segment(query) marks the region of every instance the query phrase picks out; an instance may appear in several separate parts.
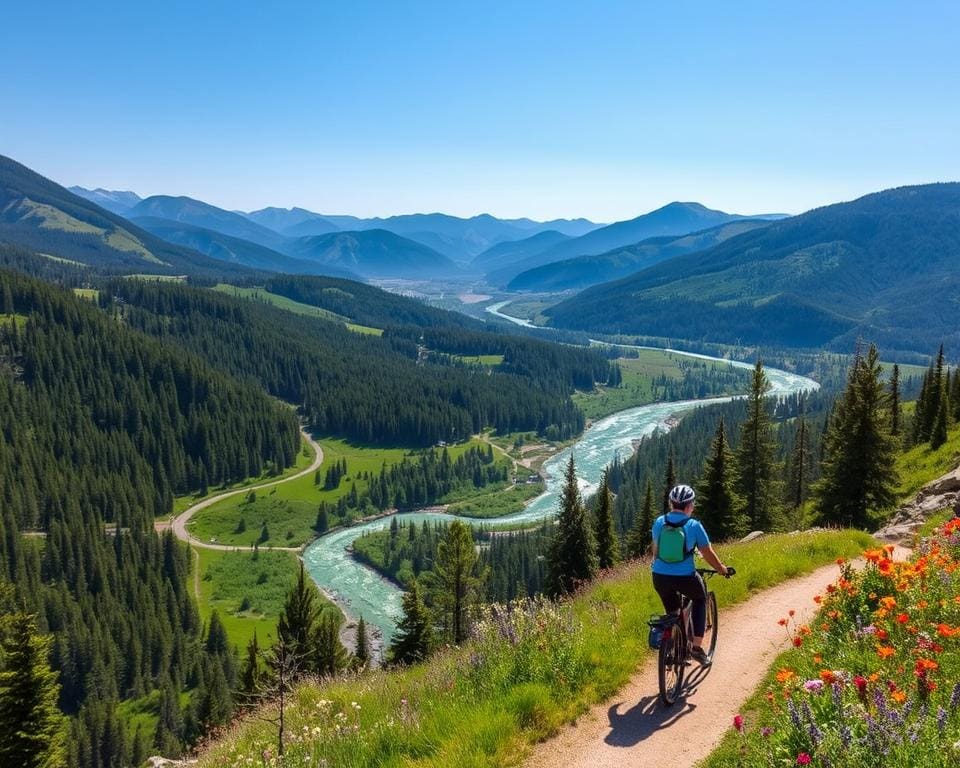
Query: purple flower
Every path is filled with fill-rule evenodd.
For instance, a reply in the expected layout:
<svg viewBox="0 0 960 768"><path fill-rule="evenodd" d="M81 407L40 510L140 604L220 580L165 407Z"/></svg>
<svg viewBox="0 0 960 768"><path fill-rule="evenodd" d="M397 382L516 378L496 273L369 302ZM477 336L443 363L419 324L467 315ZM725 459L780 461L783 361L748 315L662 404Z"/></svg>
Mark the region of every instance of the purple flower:
<svg viewBox="0 0 960 768"><path fill-rule="evenodd" d="M942 735L946 728L947 723L948 713L943 707L939 707L937 717L937 724L938 732Z"/></svg>
<svg viewBox="0 0 960 768"><path fill-rule="evenodd" d="M954 687L952 693L949 705L951 713L960 705L960 681Z"/></svg>
<svg viewBox="0 0 960 768"><path fill-rule="evenodd" d="M824 684L822 680L816 679L812 679L806 681L804 685L805 690L812 693L819 693L823 688Z"/></svg>

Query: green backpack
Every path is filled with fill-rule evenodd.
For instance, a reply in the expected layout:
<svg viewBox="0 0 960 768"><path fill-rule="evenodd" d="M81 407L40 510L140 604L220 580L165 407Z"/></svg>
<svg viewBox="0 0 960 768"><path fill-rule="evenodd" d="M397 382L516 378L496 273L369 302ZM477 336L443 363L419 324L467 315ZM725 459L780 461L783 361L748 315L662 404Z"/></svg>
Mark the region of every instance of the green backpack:
<svg viewBox="0 0 960 768"><path fill-rule="evenodd" d="M676 523L670 521L665 518L663 527L660 533L658 543L658 558L667 563L679 563L685 560L694 550L687 550L685 527L692 518L688 518L682 522Z"/></svg>

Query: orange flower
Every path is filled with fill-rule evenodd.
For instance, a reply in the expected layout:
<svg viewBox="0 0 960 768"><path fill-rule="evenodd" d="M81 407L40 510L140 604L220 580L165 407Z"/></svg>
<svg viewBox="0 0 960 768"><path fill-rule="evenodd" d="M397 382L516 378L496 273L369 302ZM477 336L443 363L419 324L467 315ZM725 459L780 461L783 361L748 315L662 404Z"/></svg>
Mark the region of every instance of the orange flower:
<svg viewBox="0 0 960 768"><path fill-rule="evenodd" d="M906 693L900 690L895 690L890 695L892 700L899 704L903 704L906 700L907 696Z"/></svg>
<svg viewBox="0 0 960 768"><path fill-rule="evenodd" d="M835 673L831 670L824 669L820 672L819 676L824 683L828 685L832 685L838 679Z"/></svg>
<svg viewBox="0 0 960 768"><path fill-rule="evenodd" d="M879 572L883 575L889 575L894 572L895 568L894 563L889 560L883 560L877 565Z"/></svg>
<svg viewBox="0 0 960 768"><path fill-rule="evenodd" d="M895 597L889 596L885 596L879 600L881 606L888 610L892 610L897 605Z"/></svg>
<svg viewBox="0 0 960 768"><path fill-rule="evenodd" d="M813 659L814 663L819 664L823 663L823 657L819 654L814 654Z"/></svg>
<svg viewBox="0 0 960 768"><path fill-rule="evenodd" d="M960 627L952 628L948 625L944 623L937 624L937 632L941 637L951 638L960 634Z"/></svg>
<svg viewBox="0 0 960 768"><path fill-rule="evenodd" d="M888 646L878 646L877 651L878 655L883 659L893 656L896 652L895 648Z"/></svg>
<svg viewBox="0 0 960 768"><path fill-rule="evenodd" d="M792 670L788 668L782 668L776 673L776 678L779 683L785 683L789 682L796 677L796 673Z"/></svg>
<svg viewBox="0 0 960 768"><path fill-rule="evenodd" d="M822 596L818 594L819 595L815 595L813 599L816 604L820 604L822 601ZM958 596L957 600L959 604L960 602L960 596Z"/></svg>

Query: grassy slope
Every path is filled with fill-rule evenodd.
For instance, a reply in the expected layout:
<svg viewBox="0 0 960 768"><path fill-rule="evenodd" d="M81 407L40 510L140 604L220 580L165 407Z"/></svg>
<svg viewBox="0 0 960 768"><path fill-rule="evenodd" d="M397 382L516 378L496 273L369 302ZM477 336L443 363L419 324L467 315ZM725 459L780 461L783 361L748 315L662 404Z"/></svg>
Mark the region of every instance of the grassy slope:
<svg viewBox="0 0 960 768"><path fill-rule="evenodd" d="M356 477L362 472L379 473L384 464L393 465L416 453L400 448L395 449L371 448L353 445L342 440L322 439L321 444L324 456L320 472L322 478L328 467L342 459L346 459L348 471L337 489L327 491L316 485L312 474L258 493L255 502L249 503L243 494L230 498L201 511L189 524L190 533L205 541L215 537L218 543L249 547L259 538L262 524L266 522L271 537L263 546L299 546L313 537L318 508L320 501L334 502L349 493ZM473 445L480 445L479 440L448 447L453 460ZM246 521L246 532L235 533L241 517ZM356 480L357 492L362 493L366 486L366 480Z"/></svg>
<svg viewBox="0 0 960 768"><path fill-rule="evenodd" d="M315 457L315 452L308 443L301 441L301 449L293 466L274 476L265 473L258 478L248 478L240 482L227 486L223 486L213 489L206 495L186 495L175 498L173 512L174 516L180 514L193 504L226 491L250 486L282 479L303 470L311 464Z"/></svg>
<svg viewBox="0 0 960 768"><path fill-rule="evenodd" d="M653 378L661 376L676 380L682 379L683 375L678 363L676 355L655 350L640 350L638 358L621 358L616 361L620 366L623 378L621 386L614 388L599 386L591 393L577 392L572 398L588 419L594 420L626 408L647 404L654 401Z"/></svg>
<svg viewBox="0 0 960 768"><path fill-rule="evenodd" d="M529 744L554 732L563 723L579 715L591 704L606 699L622 686L649 652L646 647L646 618L660 610L646 563L633 563L604 578L569 603L571 637L579 639L568 649L585 669L578 683L568 683L556 674L541 675L533 681L508 674L471 674L471 669L504 671L519 663L524 669L553 668L555 658L538 658L537 646L525 647L530 656L518 660L513 649L501 643L496 656L471 656L470 647L442 653L423 666L397 671L379 671L354 679L320 685L307 684L298 689L288 720L291 733L306 733L287 746L290 759L300 764L309 756L311 765L326 759L330 764L357 766L495 766L520 764ZM714 584L722 607L747 598L752 590L763 589L841 557L852 557L872 542L868 535L856 532L823 532L768 537L752 543L723 546L722 557L738 567L738 578ZM261 721L252 719L236 726L201 758L200 767L237 764L273 745L271 729ZM337 712L351 730L337 732Z"/></svg>

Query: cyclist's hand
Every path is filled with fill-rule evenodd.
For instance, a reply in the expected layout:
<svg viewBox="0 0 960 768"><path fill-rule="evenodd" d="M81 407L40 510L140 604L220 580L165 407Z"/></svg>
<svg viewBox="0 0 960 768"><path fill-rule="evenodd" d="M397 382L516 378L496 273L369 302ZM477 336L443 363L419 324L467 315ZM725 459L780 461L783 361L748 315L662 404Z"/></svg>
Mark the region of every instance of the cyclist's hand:
<svg viewBox="0 0 960 768"><path fill-rule="evenodd" d="M724 574L723 572L724 577L728 578L735 575L736 571L734 567L725 566Z"/></svg>

